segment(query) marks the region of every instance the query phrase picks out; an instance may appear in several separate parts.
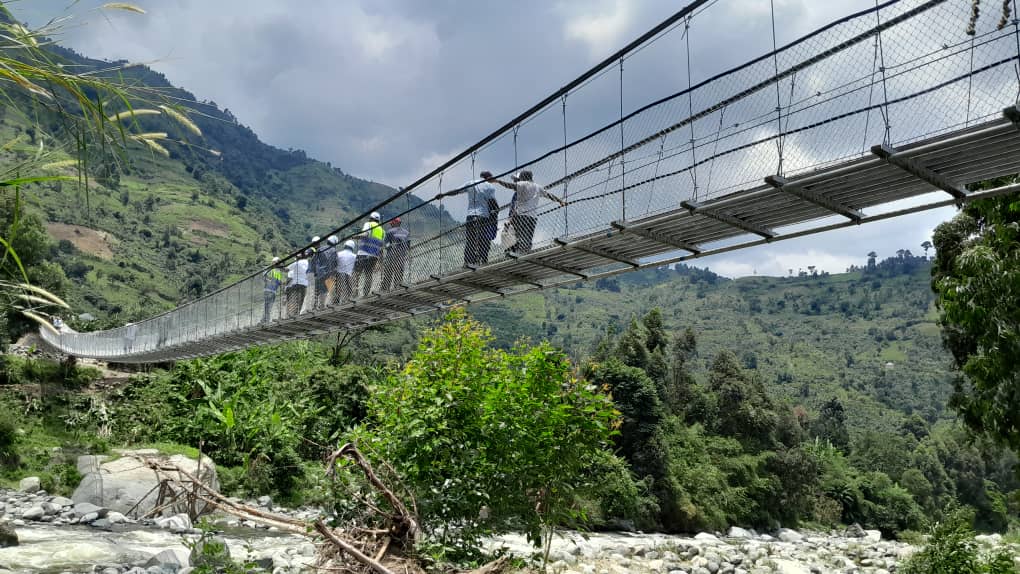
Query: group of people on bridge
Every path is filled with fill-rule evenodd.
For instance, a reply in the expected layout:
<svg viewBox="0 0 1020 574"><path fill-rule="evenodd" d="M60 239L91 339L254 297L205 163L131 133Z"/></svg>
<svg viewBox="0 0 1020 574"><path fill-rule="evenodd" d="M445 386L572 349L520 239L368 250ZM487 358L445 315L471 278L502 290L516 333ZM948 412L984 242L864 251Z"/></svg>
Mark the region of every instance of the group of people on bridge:
<svg viewBox="0 0 1020 574"><path fill-rule="evenodd" d="M379 290L386 292L403 284L411 252L411 235L399 216L392 218L384 228L380 212L372 212L356 238L347 240L341 245L337 235L330 235L324 241L318 236L286 266L282 265L279 257L273 257L271 266L264 272L264 311L261 323L266 323L275 318L288 317L348 301L358 296L366 297L371 294L376 271L381 265L382 275ZM538 219L539 201L544 197L565 206L565 202L534 182L531 171L522 170L507 181L494 178L490 171L482 171L479 179L469 181L462 187L436 197L467 195L466 222L464 226L464 267L475 267L487 263L492 242L497 237L499 213L502 209L496 198L496 184L514 191L501 241L507 252L523 255L531 250ZM281 310L275 316L273 311L282 292Z"/></svg>

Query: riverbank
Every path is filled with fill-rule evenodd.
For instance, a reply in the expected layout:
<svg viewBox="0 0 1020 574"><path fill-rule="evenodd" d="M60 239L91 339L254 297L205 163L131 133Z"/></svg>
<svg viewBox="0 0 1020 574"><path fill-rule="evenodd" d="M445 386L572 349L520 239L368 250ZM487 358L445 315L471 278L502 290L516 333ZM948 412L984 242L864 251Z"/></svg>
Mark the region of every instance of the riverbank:
<svg viewBox="0 0 1020 574"><path fill-rule="evenodd" d="M558 533L551 543L548 560L549 571L564 574L891 574L919 548L899 541L883 540L880 532L856 527L824 533L783 529L767 534L734 527L726 533L700 533L691 537L649 533L581 533L566 531ZM0 549L0 573L38 574L188 574L196 561L192 549L203 535L183 514L154 520L135 520L111 511L39 492L0 491L0 524L12 525L19 545ZM231 559L251 565L257 571L285 574L314 571L315 545L307 538L215 513L208 518L216 530L216 539L226 545ZM542 556L522 535L511 534L494 538L486 544L488 552L506 551L540 565ZM1008 544L998 535L980 535L976 540L987 553L1004 547L1014 556L1020 569L1020 544ZM316 512L312 509L291 510L274 507L268 496L248 503L302 520L311 519Z"/></svg>

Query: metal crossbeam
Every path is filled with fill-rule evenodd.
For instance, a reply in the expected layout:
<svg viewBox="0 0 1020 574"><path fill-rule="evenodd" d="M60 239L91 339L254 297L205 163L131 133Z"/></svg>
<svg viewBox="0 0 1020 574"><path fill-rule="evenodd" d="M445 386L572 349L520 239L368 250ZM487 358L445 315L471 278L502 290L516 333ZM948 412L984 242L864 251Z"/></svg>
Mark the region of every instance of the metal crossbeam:
<svg viewBox="0 0 1020 574"><path fill-rule="evenodd" d="M530 264L560 272L566 274L573 275L583 279L588 279L589 275L578 270L547 262L539 258L535 257L521 256L510 252L506 254L508 258L524 263Z"/></svg>
<svg viewBox="0 0 1020 574"><path fill-rule="evenodd" d="M629 233L661 244L671 246L697 254L702 251L699 246L671 238L662 234L639 227L629 222L620 220L611 223L612 227L625 233Z"/></svg>
<svg viewBox="0 0 1020 574"><path fill-rule="evenodd" d="M788 180L781 176L773 175L765 178L766 183L780 191L794 196L844 216L856 222L860 222L864 215L862 212L833 200Z"/></svg>
<svg viewBox="0 0 1020 574"><path fill-rule="evenodd" d="M366 299L358 300L355 306L365 306L378 308L402 314L403 315L410 315L405 309L404 306L399 307L390 302L389 299L385 299L381 297L378 297L374 299Z"/></svg>
<svg viewBox="0 0 1020 574"><path fill-rule="evenodd" d="M900 151L885 144L872 146L871 152L888 163L897 167L923 181L950 194L956 199L961 200L968 194L959 186L938 173L928 168L916 159L902 156Z"/></svg>
<svg viewBox="0 0 1020 574"><path fill-rule="evenodd" d="M563 247L576 250L603 258L608 260L617 262L628 265L634 268L640 267L640 264L625 257L616 254L607 250L587 245L580 245L576 243L571 243L566 241L561 238L555 238L554 242Z"/></svg>
<svg viewBox="0 0 1020 574"><path fill-rule="evenodd" d="M758 225L730 214L715 210L698 202L688 201L684 201L680 204L693 214L701 215L757 235L761 236L766 239L776 238L777 234L772 230Z"/></svg>
<svg viewBox="0 0 1020 574"><path fill-rule="evenodd" d="M496 287L489 286L462 278L448 280L448 283L456 284L475 289L479 291L492 293L501 296L505 296L505 293Z"/></svg>

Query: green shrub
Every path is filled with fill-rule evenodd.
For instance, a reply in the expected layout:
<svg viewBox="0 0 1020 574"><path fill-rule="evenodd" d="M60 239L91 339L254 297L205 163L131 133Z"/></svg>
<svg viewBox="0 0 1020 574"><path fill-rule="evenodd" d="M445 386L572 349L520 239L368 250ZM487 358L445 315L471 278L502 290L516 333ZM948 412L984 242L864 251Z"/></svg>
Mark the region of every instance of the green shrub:
<svg viewBox="0 0 1020 574"><path fill-rule="evenodd" d="M594 455L607 446L616 415L609 397L573 375L571 364L562 353L545 344L530 348L520 346L509 352L491 348L491 333L458 310L437 327L424 333L417 351L402 371L380 381L369 399L369 416L354 436L370 458L388 461L416 498L424 530L445 548L468 551L476 547L479 536L491 531L514 529L524 532L537 543L544 527L578 519L574 501L593 492L595 477L584 474Z"/></svg>
<svg viewBox="0 0 1020 574"><path fill-rule="evenodd" d="M924 548L912 556L901 568L902 574L957 574L968 573L991 574L1018 574L1012 557L1004 548L989 555L982 556L975 540L972 525L974 518L974 511L966 507L957 507L947 511L944 520L931 525L928 541Z"/></svg>
<svg viewBox="0 0 1020 574"><path fill-rule="evenodd" d="M19 440L18 429L13 419L14 410L4 403L0 403L0 467L7 468L17 467L19 463L19 458L17 450L17 444Z"/></svg>
<svg viewBox="0 0 1020 574"><path fill-rule="evenodd" d="M605 526L612 520L624 520L632 522L638 530L649 530L656 526L659 507L657 500L650 492L650 480L635 480L626 461L606 451L600 451L596 455L588 471L594 479L595 484L592 501L586 523L596 527Z"/></svg>

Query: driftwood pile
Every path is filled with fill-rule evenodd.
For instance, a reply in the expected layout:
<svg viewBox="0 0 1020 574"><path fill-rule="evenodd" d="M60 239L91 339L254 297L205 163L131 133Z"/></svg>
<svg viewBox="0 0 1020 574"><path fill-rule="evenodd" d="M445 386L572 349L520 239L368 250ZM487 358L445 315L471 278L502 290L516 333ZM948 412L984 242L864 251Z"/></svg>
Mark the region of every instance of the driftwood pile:
<svg viewBox="0 0 1020 574"><path fill-rule="evenodd" d="M350 460L361 470L368 482L387 503L391 510L386 511L366 500L361 501L366 507L386 527L374 528L357 527L331 528L320 516L311 523L232 501L179 467L151 459L144 462L160 476L160 503L157 508L162 509L183 499L193 514L216 509L239 518L275 527L281 530L316 539L318 544L317 569L326 572L393 574L425 573L416 557L415 546L421 538L420 524L413 498L407 495L411 500L411 509L380 479L371 465L354 445L348 444L333 452L327 459L326 475L334 479L337 461L345 457ZM470 572L470 574L494 574L506 568L507 560L501 559Z"/></svg>

